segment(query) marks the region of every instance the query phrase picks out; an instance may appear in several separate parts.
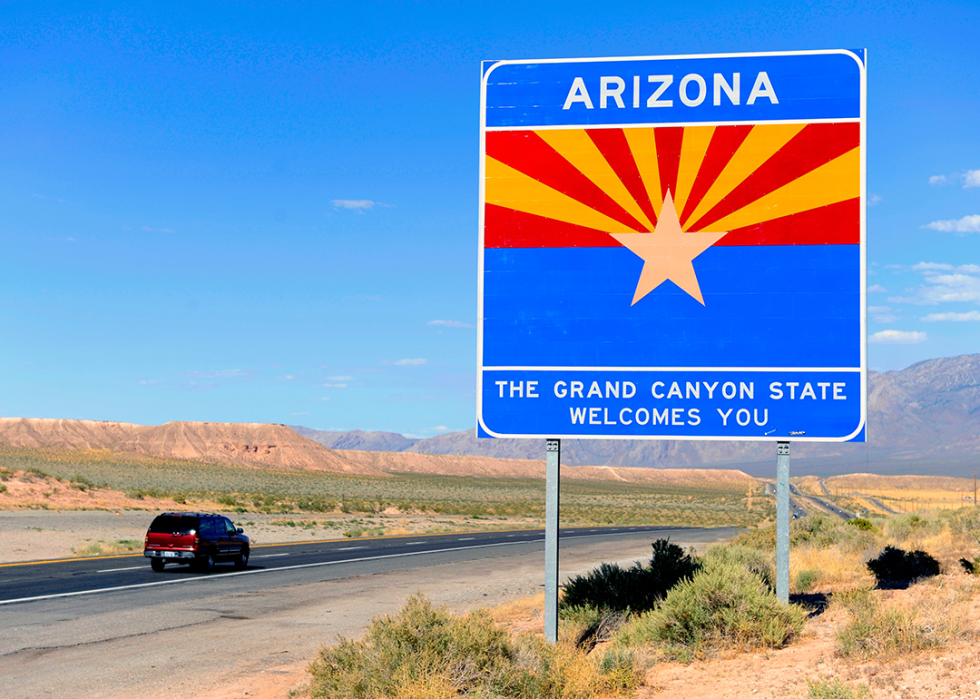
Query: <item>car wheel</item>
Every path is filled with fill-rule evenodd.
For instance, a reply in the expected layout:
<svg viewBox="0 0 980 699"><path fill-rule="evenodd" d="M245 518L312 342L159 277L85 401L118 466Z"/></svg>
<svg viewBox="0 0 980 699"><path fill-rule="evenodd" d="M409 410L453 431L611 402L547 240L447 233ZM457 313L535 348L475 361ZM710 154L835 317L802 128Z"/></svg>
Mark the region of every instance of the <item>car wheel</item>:
<svg viewBox="0 0 980 699"><path fill-rule="evenodd" d="M247 549L243 549L238 557L235 561L235 568L241 570L246 569L248 564L249 550Z"/></svg>
<svg viewBox="0 0 980 699"><path fill-rule="evenodd" d="M164 560L158 559L151 559L151 566L152 570L156 572L160 572L164 570L166 563Z"/></svg>
<svg viewBox="0 0 980 699"><path fill-rule="evenodd" d="M215 559L212 553L207 553L204 557L197 560L197 571L203 573L208 573L212 571L215 565Z"/></svg>

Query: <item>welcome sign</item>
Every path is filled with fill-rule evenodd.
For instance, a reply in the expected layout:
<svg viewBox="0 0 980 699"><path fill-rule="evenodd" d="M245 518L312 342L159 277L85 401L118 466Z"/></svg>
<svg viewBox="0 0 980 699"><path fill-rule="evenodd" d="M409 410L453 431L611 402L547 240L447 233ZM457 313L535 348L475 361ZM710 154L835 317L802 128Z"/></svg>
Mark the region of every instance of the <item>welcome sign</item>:
<svg viewBox="0 0 980 699"><path fill-rule="evenodd" d="M488 437L558 437L863 441L866 411L865 280L865 52L840 50L803 53L485 62L482 87L478 366L478 434Z"/></svg>

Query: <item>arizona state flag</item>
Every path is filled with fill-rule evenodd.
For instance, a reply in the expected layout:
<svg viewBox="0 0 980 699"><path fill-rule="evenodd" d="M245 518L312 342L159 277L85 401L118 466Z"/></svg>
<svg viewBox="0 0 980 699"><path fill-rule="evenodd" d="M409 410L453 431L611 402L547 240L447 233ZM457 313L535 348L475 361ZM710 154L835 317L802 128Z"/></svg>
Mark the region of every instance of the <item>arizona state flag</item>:
<svg viewBox="0 0 980 699"><path fill-rule="evenodd" d="M864 53L843 52L555 62L501 62L484 66L478 424L481 436L536 436L764 439L863 440L865 412L864 271Z"/></svg>

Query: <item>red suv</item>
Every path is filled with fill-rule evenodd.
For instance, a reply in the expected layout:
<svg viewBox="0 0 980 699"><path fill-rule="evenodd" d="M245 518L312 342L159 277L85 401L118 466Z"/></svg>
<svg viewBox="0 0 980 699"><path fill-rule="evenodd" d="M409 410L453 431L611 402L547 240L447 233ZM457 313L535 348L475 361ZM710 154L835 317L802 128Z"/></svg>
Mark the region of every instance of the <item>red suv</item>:
<svg viewBox="0 0 980 699"><path fill-rule="evenodd" d="M158 515L151 524L145 537L144 556L150 559L152 569L157 572L162 571L167 563L188 564L200 572L210 572L218 561L232 561L237 569L246 569L249 555L249 538L226 517L211 514L172 512Z"/></svg>

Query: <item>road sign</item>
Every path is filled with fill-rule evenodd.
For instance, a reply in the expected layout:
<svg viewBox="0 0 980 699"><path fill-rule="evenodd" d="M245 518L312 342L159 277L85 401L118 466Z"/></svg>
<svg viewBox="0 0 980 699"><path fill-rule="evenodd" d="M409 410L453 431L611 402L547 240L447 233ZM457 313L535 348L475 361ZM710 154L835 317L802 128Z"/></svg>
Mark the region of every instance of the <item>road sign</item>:
<svg viewBox="0 0 980 699"><path fill-rule="evenodd" d="M482 78L478 362L478 434L485 437L730 439L786 441L864 441L866 416L865 273L865 51L837 50L787 53L484 62Z"/></svg>

